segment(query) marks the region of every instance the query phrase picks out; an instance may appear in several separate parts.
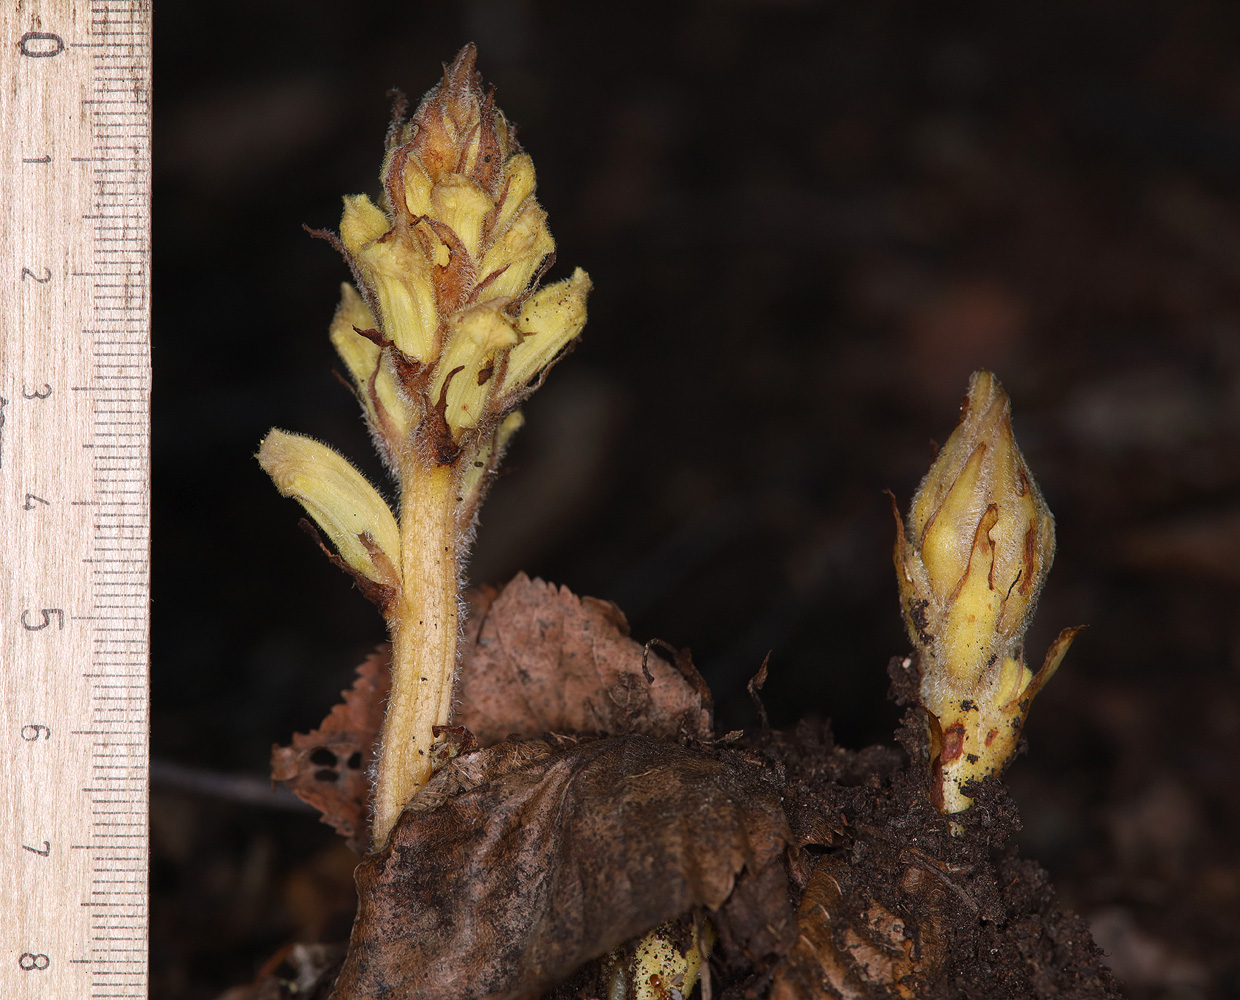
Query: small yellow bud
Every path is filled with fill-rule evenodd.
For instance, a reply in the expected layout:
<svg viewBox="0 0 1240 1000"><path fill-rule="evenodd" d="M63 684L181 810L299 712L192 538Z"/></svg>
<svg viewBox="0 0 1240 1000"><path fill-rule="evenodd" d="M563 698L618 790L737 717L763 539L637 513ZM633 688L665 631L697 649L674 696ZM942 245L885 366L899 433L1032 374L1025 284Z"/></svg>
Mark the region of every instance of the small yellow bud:
<svg viewBox="0 0 1240 1000"><path fill-rule="evenodd" d="M529 155L522 153L512 157L505 168L503 193L498 209L494 227L496 231L504 231L533 195L536 187L536 177L533 161Z"/></svg>
<svg viewBox="0 0 1240 1000"><path fill-rule="evenodd" d="M906 524L899 526L895 555L902 607L908 631L921 656L920 703L935 717L941 740L936 767L936 804L947 814L968 808L972 801L961 789L970 781L1001 772L1014 752L1031 699L1056 670L1076 630L1061 633L1037 677L1023 664L1023 638L1054 555L1054 520L1015 442L1010 421L1010 401L993 374L981 370L972 376L958 425L919 487Z"/></svg>
<svg viewBox="0 0 1240 1000"><path fill-rule="evenodd" d="M399 587L397 569L400 565L400 541L397 523L388 505L357 469L335 451L311 438L274 429L262 441L256 457L282 495L295 498L327 536L341 558L356 572L381 585Z"/></svg>
<svg viewBox="0 0 1240 1000"><path fill-rule="evenodd" d="M389 223L386 215L364 194L343 197L344 210L341 223L340 235L346 249L351 253L358 253L363 246L382 237L389 230Z"/></svg>
<svg viewBox="0 0 1240 1000"><path fill-rule="evenodd" d="M521 338L510 320L493 300L453 315L451 320L449 344L438 370L437 382L433 384L433 393L437 399L445 380L451 379L445 391L445 420L454 434L475 426L487 415L489 402L493 394L496 363L508 349L520 343Z"/></svg>
<svg viewBox="0 0 1240 1000"><path fill-rule="evenodd" d="M432 211L432 203L431 198L434 185L424 169L416 159L411 158L406 161L402 177L404 188L405 207L413 218L430 215Z"/></svg>
<svg viewBox="0 0 1240 1000"><path fill-rule="evenodd" d="M365 388L379 363L381 348L372 340L356 331L374 329L375 322L368 308L351 284L343 283L341 287L341 300L330 326L330 337L340 357L347 367L359 392Z"/></svg>
<svg viewBox="0 0 1240 1000"><path fill-rule="evenodd" d="M461 480L460 493L462 497L458 529L463 535L469 532L479 503L486 490L488 474L492 474L503 456L512 437L524 424L524 417L520 410L514 410L495 429L492 436L480 450L464 471Z"/></svg>
<svg viewBox="0 0 1240 1000"><path fill-rule="evenodd" d="M484 221L494 207L491 197L467 178L458 174L449 174L432 188L430 200L433 214L456 233L470 257L477 257Z"/></svg>
<svg viewBox="0 0 1240 1000"><path fill-rule="evenodd" d="M555 244L547 228L545 211L531 198L487 251L479 266L480 275L489 280L486 286L488 294L514 298L524 291L548 254L554 250Z"/></svg>

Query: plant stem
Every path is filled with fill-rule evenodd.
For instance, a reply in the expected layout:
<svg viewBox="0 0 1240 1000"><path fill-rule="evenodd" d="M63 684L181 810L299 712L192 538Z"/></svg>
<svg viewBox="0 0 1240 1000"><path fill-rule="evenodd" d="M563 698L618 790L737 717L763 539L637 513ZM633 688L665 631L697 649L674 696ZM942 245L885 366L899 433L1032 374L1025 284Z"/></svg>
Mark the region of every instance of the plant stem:
<svg viewBox="0 0 1240 1000"><path fill-rule="evenodd" d="M384 722L374 794L373 843L381 848L409 798L430 779L433 726L448 724L456 664L458 632L458 559L456 529L457 485L454 467L412 464L404 471L400 521L402 593L388 620L392 638L392 684Z"/></svg>

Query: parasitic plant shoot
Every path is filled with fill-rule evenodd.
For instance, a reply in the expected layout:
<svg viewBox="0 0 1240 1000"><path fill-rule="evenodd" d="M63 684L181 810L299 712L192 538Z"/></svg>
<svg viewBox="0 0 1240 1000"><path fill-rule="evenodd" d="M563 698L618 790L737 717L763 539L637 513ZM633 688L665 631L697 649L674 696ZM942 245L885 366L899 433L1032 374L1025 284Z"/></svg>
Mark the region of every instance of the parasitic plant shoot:
<svg viewBox="0 0 1240 1000"><path fill-rule="evenodd" d="M932 796L941 813L958 813L973 804L963 788L970 782L1001 773L1017 749L1020 732L1033 697L1052 677L1079 628L1061 631L1036 676L1024 662L1023 639L1055 552L1054 520L1015 441L1010 420L1010 399L992 373L979 370L972 375L958 425L916 491L906 523L899 520L895 556L902 609L909 637L918 650L921 675L920 702L929 714L931 730Z"/></svg>
<svg viewBox="0 0 1240 1000"><path fill-rule="evenodd" d="M346 196L339 236L323 234L342 252L353 273L331 326L331 340L351 376L376 446L400 488L397 515L355 468L328 447L302 436L272 429L256 456L282 493L298 500L335 547L334 560L349 571L384 614L392 642L392 688L384 723L374 789L374 843L381 846L408 799L430 778L437 728L448 725L458 656L460 584L479 505L512 434L523 422L518 408L584 326L590 279L580 268L569 278L540 288L540 280L555 255L545 213L536 200L534 166L475 70L476 50L467 45L407 121L400 106L387 138L378 205L364 195Z"/></svg>

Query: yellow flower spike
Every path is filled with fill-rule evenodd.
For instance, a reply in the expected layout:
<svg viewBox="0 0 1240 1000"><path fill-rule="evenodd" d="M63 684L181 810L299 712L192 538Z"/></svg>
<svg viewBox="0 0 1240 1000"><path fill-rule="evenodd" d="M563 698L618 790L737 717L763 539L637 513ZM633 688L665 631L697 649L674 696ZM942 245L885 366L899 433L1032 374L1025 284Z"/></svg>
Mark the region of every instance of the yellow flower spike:
<svg viewBox="0 0 1240 1000"><path fill-rule="evenodd" d="M382 846L406 803L430 777L437 727L449 724L459 636L458 586L480 502L510 436L522 422L514 408L584 324L589 278L579 269L570 280L538 290L540 271L555 246L537 199L534 169L475 70L475 50L467 45L408 119L394 121L388 133L378 204L362 194L344 198L338 245L353 272L358 288L345 288L330 336L352 378L376 443L400 487L400 519L387 518L373 552L352 542L338 501L350 482L365 518L378 496L338 457L322 446L288 444L292 437L273 431L260 454L266 469L280 471L279 456L301 448L299 472L273 476L282 490L297 495L327 532L350 568L369 575L383 569L414 584L379 600L392 640L392 688L387 704L373 794L373 842Z"/></svg>
<svg viewBox="0 0 1240 1000"><path fill-rule="evenodd" d="M274 429L262 441L256 457L281 494L296 499L327 536L342 559L354 570L374 582L386 586L399 587L400 580L393 577L390 568L400 566L400 541L397 523L388 505L360 472L334 450L311 438ZM377 564L372 549L385 555L387 565Z"/></svg>
<svg viewBox="0 0 1240 1000"><path fill-rule="evenodd" d="M979 371L972 376L959 424L936 459L913 500L907 524L899 525L895 557L902 607L909 635L919 652L921 705L933 716L937 748L931 792L936 805L944 813L961 812L973 803L963 790L968 783L1002 771L1014 753L1030 702L1056 669L1078 629L1063 630L1036 677L1023 662L1023 637L1054 555L1054 521L1015 442L1010 423L1010 400L991 372Z"/></svg>
<svg viewBox="0 0 1240 1000"><path fill-rule="evenodd" d="M517 322L517 329L524 335L521 343L510 352L502 390L506 395L524 389L559 353L566 345L578 336L586 320L586 299L592 285L587 273L577 267L572 277L540 289L525 303Z"/></svg>

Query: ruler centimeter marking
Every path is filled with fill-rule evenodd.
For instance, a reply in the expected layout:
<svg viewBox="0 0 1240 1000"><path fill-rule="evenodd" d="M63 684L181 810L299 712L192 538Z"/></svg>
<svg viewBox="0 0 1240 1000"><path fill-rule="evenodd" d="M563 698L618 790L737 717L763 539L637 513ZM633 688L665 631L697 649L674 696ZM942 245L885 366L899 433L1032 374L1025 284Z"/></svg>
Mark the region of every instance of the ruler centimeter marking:
<svg viewBox="0 0 1240 1000"><path fill-rule="evenodd" d="M0 0L0 373L0 962L0 996L7 1000L66 1000L145 997L148 991L150 368L150 0Z"/></svg>

